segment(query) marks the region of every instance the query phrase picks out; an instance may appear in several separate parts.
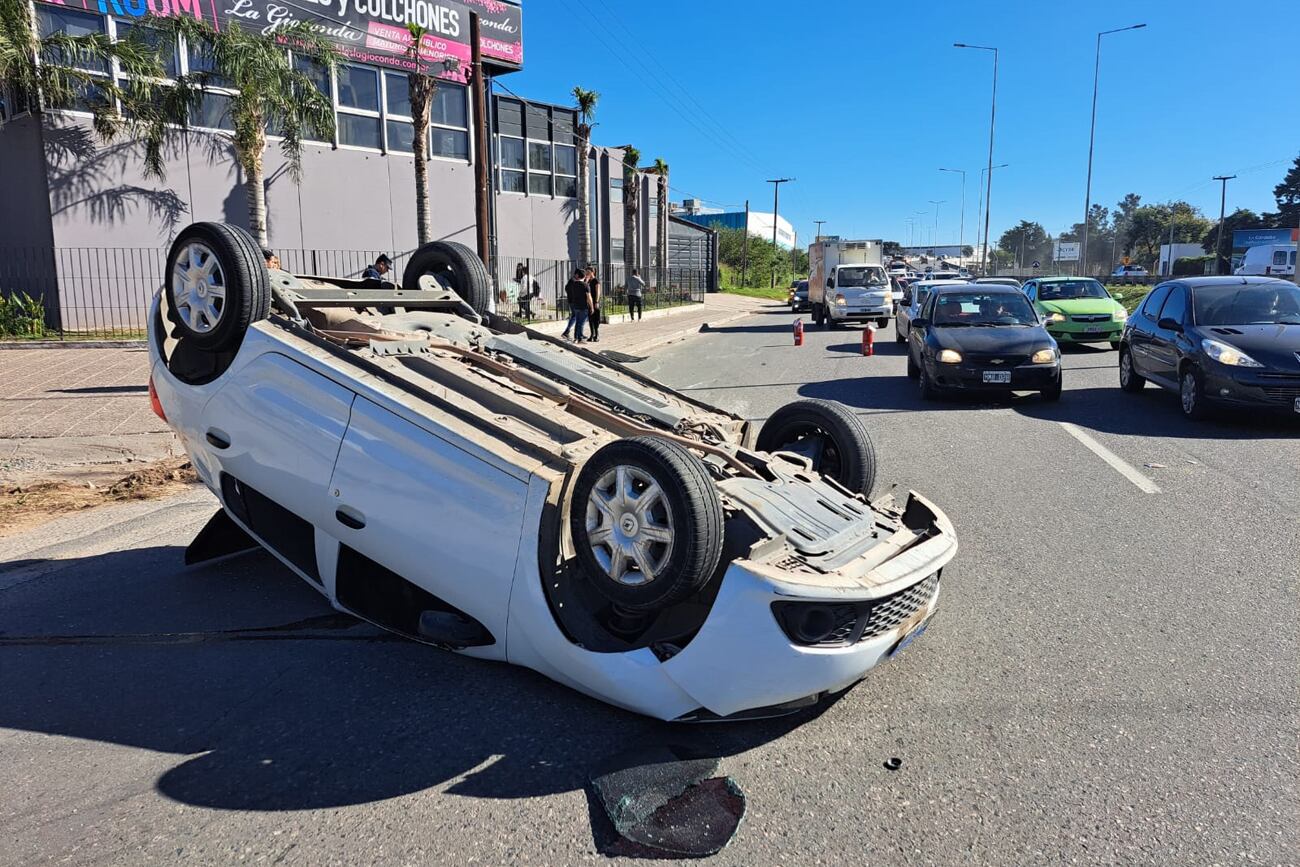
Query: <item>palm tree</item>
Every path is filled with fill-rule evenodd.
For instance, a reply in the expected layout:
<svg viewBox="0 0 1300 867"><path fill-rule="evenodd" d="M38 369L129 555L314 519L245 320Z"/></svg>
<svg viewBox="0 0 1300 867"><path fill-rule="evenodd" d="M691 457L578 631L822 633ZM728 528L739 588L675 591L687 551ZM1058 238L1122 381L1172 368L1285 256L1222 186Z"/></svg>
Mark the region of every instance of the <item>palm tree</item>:
<svg viewBox="0 0 1300 867"><path fill-rule="evenodd" d="M35 29L28 0L0 0L0 82L16 97L27 102L34 114L46 109L76 104L91 112L93 128L102 142L107 144L125 135L143 145L145 175L162 179L166 173L162 153L169 125L186 125L191 105L199 96L185 81L169 87L156 83L166 75L163 65L169 50L150 42L145 28L134 28L129 38L114 42L105 34L70 35L60 31L41 38ZM89 69L111 70L115 61L123 78L92 74ZM63 63L74 59L79 69Z"/></svg>
<svg viewBox="0 0 1300 867"><path fill-rule="evenodd" d="M639 174L638 165L641 153L633 145L627 145L623 147L624 249L624 263L628 273L637 268L637 255L639 247L637 240L639 189Z"/></svg>
<svg viewBox="0 0 1300 867"><path fill-rule="evenodd" d="M197 86L216 81L238 92L232 96L228 112L234 131L229 135L238 161L244 173L251 232L262 246L268 245L263 164L269 124L281 141L280 146L295 184L301 181L302 137L306 135L323 140L333 139L335 124L332 99L318 89L309 74L294 64L285 48L291 44L296 55L308 57L329 71L339 55L331 44L304 21L278 30L274 39L243 28L233 21L218 31L210 25L185 16L164 19L150 18L156 26L166 26L184 35L192 53L202 56L212 70L189 73L187 84Z"/></svg>
<svg viewBox="0 0 1300 867"><path fill-rule="evenodd" d="M578 162L579 238L578 257L579 263L585 266L592 261L590 213L589 156L591 145L591 122L600 95L596 92L575 86L572 92L577 104L578 118L577 132L578 136Z"/></svg>
<svg viewBox="0 0 1300 867"><path fill-rule="evenodd" d="M408 85L413 134L414 168L417 211L417 231L418 243L422 245L432 240L432 224L431 199L428 181L428 137L431 103L437 88L437 78L424 71L418 52L427 30L415 24L407 24L412 38L407 51L408 57L415 61L415 69L408 73Z"/></svg>
<svg viewBox="0 0 1300 867"><path fill-rule="evenodd" d="M658 284L662 286L666 282L665 277L667 270L668 232L669 225L668 186L669 165L661 158L656 158L651 170L657 177L657 214L656 241L656 257L659 274Z"/></svg>

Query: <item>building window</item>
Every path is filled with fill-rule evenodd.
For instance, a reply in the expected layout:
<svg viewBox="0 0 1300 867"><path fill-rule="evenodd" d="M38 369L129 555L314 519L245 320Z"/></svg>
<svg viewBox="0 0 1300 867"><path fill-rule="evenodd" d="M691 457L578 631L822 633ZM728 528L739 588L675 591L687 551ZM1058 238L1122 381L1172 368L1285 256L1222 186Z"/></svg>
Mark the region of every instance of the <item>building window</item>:
<svg viewBox="0 0 1300 867"><path fill-rule="evenodd" d="M529 140L527 144L528 152L529 192L541 195L553 195L552 164L552 145L548 142L542 142Z"/></svg>
<svg viewBox="0 0 1300 867"><path fill-rule="evenodd" d="M319 61L307 56L295 54L292 59L294 68L308 78L317 90L333 103L333 84L329 68ZM310 129L304 129L303 138L327 144L333 144L334 135L326 135L324 130Z"/></svg>
<svg viewBox="0 0 1300 867"><path fill-rule="evenodd" d="M576 148L568 145L556 144L554 149L555 157L555 195L563 197L573 198L577 196L577 165Z"/></svg>
<svg viewBox="0 0 1300 867"><path fill-rule="evenodd" d="M501 189L506 192L525 193L527 184L525 174L525 141L519 138L500 136L500 163Z"/></svg>
<svg viewBox="0 0 1300 867"><path fill-rule="evenodd" d="M614 264L624 264L624 238L610 238L610 261Z"/></svg>
<svg viewBox="0 0 1300 867"><path fill-rule="evenodd" d="M156 53L164 71L164 78L173 80L179 75L179 58L174 38L155 27L121 20L115 20L116 38L120 41L135 38Z"/></svg>
<svg viewBox="0 0 1300 867"><path fill-rule="evenodd" d="M611 204L623 203L623 181L621 177L611 177L609 184L609 200Z"/></svg>
<svg viewBox="0 0 1300 867"><path fill-rule="evenodd" d="M467 88L457 85L440 83L431 102L430 117L431 122L430 141L432 156L468 161L471 157L468 119Z"/></svg>
<svg viewBox="0 0 1300 867"><path fill-rule="evenodd" d="M101 16L75 10L36 4L37 30L40 37L44 38L56 32L62 32L72 36L107 33L105 19ZM90 74L107 83L110 71L108 64L103 61L82 55L67 57L57 49L51 49L41 58L42 62L71 67ZM92 81L80 86L77 94L70 103L50 106L51 108L81 111L91 111L95 106L103 104L105 97L103 89Z"/></svg>
<svg viewBox="0 0 1300 867"><path fill-rule="evenodd" d="M380 104L380 78L378 69L351 64L340 64L337 69L337 116L338 140L340 145L369 148L381 151L383 145Z"/></svg>

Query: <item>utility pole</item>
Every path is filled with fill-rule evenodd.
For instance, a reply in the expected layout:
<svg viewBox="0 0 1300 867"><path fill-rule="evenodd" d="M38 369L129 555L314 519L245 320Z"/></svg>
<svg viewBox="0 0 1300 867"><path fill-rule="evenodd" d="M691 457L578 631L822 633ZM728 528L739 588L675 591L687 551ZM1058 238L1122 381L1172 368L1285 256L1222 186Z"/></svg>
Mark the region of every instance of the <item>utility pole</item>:
<svg viewBox="0 0 1300 867"><path fill-rule="evenodd" d="M1215 250L1215 274L1221 273L1222 249L1226 203L1226 181L1237 178L1235 176L1217 176L1212 179L1221 182L1221 207L1219 224Z"/></svg>
<svg viewBox="0 0 1300 867"><path fill-rule="evenodd" d="M745 227L742 242L742 264L741 287L745 287L747 283L748 252L749 222L750 206L748 198L745 202Z"/></svg>
<svg viewBox="0 0 1300 867"><path fill-rule="evenodd" d="M1094 87L1092 99L1092 107L1084 213L1080 263L1084 273L1086 272L1089 232L1089 224L1091 180L1095 135L1096 111L1098 92L1101 40L1104 35L1145 28L1147 24L1143 23L1127 27L1104 31L1097 34L1094 74Z"/></svg>
<svg viewBox="0 0 1300 867"><path fill-rule="evenodd" d="M823 224L828 221L822 220L813 220L817 227L816 238L816 242L820 242L821 238L821 228Z"/></svg>
<svg viewBox="0 0 1300 867"><path fill-rule="evenodd" d="M490 143L487 127L488 115L480 39L480 25L478 13L471 12L470 19L471 63L471 86L475 124L475 135L479 143L474 169L475 173L476 233L478 255L485 264L490 275L494 273L490 246L490 185L489 181Z"/></svg>
<svg viewBox="0 0 1300 867"><path fill-rule="evenodd" d="M781 184L794 181L794 178L778 178L765 181L774 185L774 202L773 221L772 240L775 249L777 246L777 224L779 209L779 188ZM776 289L776 270L774 262L771 278L771 288Z"/></svg>
<svg viewBox="0 0 1300 867"><path fill-rule="evenodd" d="M984 245L981 257L981 272L986 274L986 265L988 245L991 204L991 186L993 165L994 135L996 112L996 97L999 53L997 47L971 45L962 43L954 43L954 47L989 51L993 52L993 74L989 142L986 188L984 197L985 203L984 226Z"/></svg>
<svg viewBox="0 0 1300 867"><path fill-rule="evenodd" d="M929 200L929 203L935 206L934 232L933 245L937 250L939 246L939 205L946 203L946 200ZM936 251L936 258L943 259Z"/></svg>

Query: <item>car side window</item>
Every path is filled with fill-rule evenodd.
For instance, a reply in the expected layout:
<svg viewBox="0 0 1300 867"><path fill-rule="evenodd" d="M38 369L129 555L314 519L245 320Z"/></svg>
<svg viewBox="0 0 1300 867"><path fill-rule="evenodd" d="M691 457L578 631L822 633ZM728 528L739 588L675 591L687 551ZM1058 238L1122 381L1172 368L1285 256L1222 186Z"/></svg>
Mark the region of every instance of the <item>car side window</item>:
<svg viewBox="0 0 1300 867"><path fill-rule="evenodd" d="M1157 321L1158 314L1171 288L1171 284L1161 284L1152 291L1143 304L1141 310L1143 317L1152 322Z"/></svg>
<svg viewBox="0 0 1300 867"><path fill-rule="evenodd" d="M1162 308L1159 315L1160 319L1171 319L1180 324L1184 322L1186 311L1186 290L1181 286L1175 286L1169 293L1167 299Z"/></svg>
<svg viewBox="0 0 1300 867"><path fill-rule="evenodd" d="M1032 282L1025 285L1024 290L1028 298L1032 301L1036 300L1037 285Z"/></svg>

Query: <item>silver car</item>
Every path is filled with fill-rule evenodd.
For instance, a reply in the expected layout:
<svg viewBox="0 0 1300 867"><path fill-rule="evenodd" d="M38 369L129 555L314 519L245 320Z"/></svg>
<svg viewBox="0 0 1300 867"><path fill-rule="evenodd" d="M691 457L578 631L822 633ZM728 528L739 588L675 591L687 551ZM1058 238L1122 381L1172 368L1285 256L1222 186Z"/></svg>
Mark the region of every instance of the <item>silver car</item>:
<svg viewBox="0 0 1300 867"><path fill-rule="evenodd" d="M895 319L895 342L906 343L911 322L919 313L932 289L937 286L960 285L969 282L964 280L949 279L947 280L925 280L912 282L904 290L902 301L896 306Z"/></svg>

